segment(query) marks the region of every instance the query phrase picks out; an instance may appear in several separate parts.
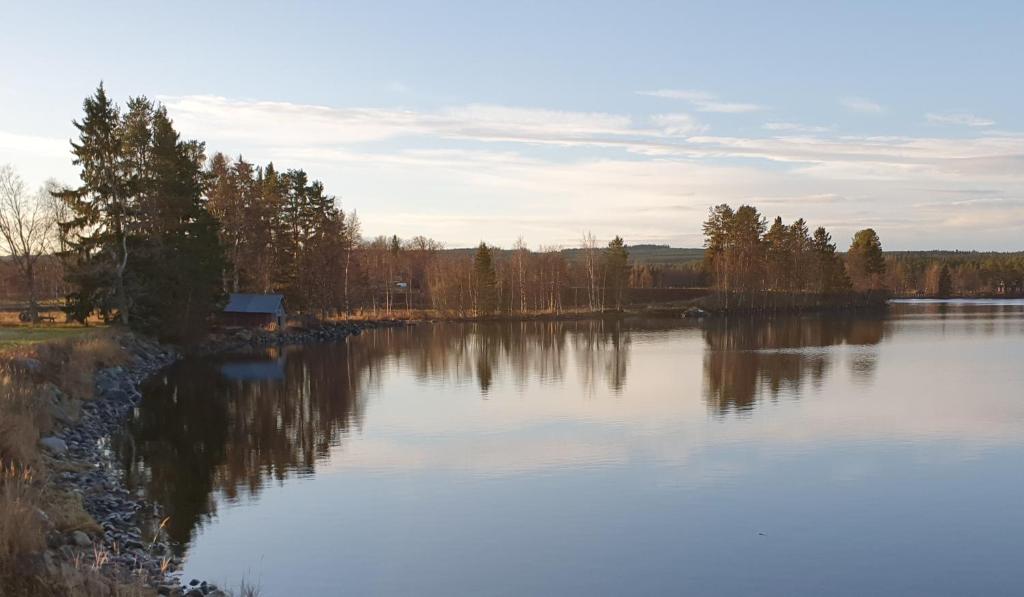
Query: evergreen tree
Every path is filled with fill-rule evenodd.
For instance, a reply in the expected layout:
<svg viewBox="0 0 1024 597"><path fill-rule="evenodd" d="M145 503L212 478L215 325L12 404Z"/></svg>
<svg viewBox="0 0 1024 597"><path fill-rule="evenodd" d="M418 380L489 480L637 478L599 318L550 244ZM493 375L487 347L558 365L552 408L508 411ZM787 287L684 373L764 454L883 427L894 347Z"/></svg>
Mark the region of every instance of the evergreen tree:
<svg viewBox="0 0 1024 597"><path fill-rule="evenodd" d="M882 287L882 277L885 273L886 266L879 237L873 229L869 228L858 231L854 236L847 257L847 264L852 281L858 289L876 289Z"/></svg>
<svg viewBox="0 0 1024 597"><path fill-rule="evenodd" d="M478 316L486 316L494 313L497 307L497 278L491 251L485 243L481 242L475 255L473 271L476 300L476 311Z"/></svg>
<svg viewBox="0 0 1024 597"><path fill-rule="evenodd" d="M814 263L812 284L816 291L822 293L834 293L843 292L849 289L850 284L843 265L836 252L836 245L832 242L831 237L823 227L818 227L813 234L810 247Z"/></svg>
<svg viewBox="0 0 1024 597"><path fill-rule="evenodd" d="M76 165L81 166L83 186L58 192L73 214L64 224L75 257L67 276L76 289L69 302L72 315L83 320L97 307L104 314L116 309L121 322L168 339L182 340L203 332L209 314L219 301L223 258L217 234L217 223L207 210L203 198L206 182L202 167L204 146L198 142L181 140L165 110L143 97L131 99L123 119L100 85L95 95L84 102L86 117L79 123L80 141L72 144Z"/></svg>
<svg viewBox="0 0 1024 597"><path fill-rule="evenodd" d="M623 295L628 284L629 272L628 259L629 255L622 238L617 235L609 244L604 254L606 281L606 291L610 297L615 309L622 309Z"/></svg>
<svg viewBox="0 0 1024 597"><path fill-rule="evenodd" d="M813 265L811 251L812 240L807 223L803 218L799 218L788 227L788 238L787 242L791 265L790 274L787 285L788 289L799 292L805 290L808 285L808 272Z"/></svg>
<svg viewBox="0 0 1024 597"><path fill-rule="evenodd" d="M729 244L729 236L734 216L734 212L728 204L721 204L709 210L708 218L703 225L705 254L704 252L705 267L711 272L716 287L727 292L731 289L729 264L727 262L727 251Z"/></svg>
<svg viewBox="0 0 1024 597"><path fill-rule="evenodd" d="M115 310L122 323L129 324L131 307L125 286L125 274L129 260L128 234L130 211L129 200L130 196L129 181L124 178L121 118L118 107L108 98L102 82L93 95L83 101L84 118L73 123L79 133L78 142L72 142L73 164L80 167L81 186L73 189L63 189L55 194L69 207L71 218L59 224L70 248L67 277L74 289L67 301L67 309L70 316L82 322L98 308L105 318Z"/></svg>
<svg viewBox="0 0 1024 597"><path fill-rule="evenodd" d="M766 275L768 287L774 290L780 290L785 289L791 279L793 272L793 256L789 241L789 228L782 223L781 217L776 217L772 225L765 234L764 239L766 254Z"/></svg>
<svg viewBox="0 0 1024 597"><path fill-rule="evenodd" d="M943 263L939 271L937 285L937 296L941 298L948 298L952 293L952 278L949 266L945 263Z"/></svg>

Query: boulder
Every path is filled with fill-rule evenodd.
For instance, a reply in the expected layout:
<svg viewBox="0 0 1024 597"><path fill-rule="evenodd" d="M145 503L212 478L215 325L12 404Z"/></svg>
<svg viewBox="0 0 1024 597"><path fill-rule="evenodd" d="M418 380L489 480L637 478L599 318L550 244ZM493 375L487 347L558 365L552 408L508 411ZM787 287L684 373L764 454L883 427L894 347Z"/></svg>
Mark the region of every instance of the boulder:
<svg viewBox="0 0 1024 597"><path fill-rule="evenodd" d="M46 437L39 440L39 444L43 449L56 456L61 456L67 453L68 449L67 443L62 439L50 436L52 437Z"/></svg>
<svg viewBox="0 0 1024 597"><path fill-rule="evenodd" d="M82 531L74 531L71 536L71 542L75 545L79 547L88 547L92 545L92 541L87 534Z"/></svg>

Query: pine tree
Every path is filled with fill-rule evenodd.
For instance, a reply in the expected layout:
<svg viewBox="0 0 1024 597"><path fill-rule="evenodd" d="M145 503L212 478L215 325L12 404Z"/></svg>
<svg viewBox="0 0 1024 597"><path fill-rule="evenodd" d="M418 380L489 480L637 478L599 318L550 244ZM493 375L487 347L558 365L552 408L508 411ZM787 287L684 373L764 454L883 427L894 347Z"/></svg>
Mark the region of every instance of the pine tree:
<svg viewBox="0 0 1024 597"><path fill-rule="evenodd" d="M485 316L493 314L497 307L497 279L491 251L485 243L481 242L475 255L473 271L476 300L476 312L478 316Z"/></svg>

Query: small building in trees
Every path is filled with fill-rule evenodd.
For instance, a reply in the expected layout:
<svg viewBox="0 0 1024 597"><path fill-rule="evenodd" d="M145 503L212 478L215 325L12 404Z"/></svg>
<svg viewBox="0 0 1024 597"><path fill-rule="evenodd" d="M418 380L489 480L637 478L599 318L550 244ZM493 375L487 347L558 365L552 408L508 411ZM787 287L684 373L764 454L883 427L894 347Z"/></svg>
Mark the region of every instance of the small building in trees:
<svg viewBox="0 0 1024 597"><path fill-rule="evenodd" d="M280 294L264 294L232 293L227 304L222 313L220 319L223 324L228 326L257 327L276 325L279 330L284 328L286 313L284 305L284 296Z"/></svg>

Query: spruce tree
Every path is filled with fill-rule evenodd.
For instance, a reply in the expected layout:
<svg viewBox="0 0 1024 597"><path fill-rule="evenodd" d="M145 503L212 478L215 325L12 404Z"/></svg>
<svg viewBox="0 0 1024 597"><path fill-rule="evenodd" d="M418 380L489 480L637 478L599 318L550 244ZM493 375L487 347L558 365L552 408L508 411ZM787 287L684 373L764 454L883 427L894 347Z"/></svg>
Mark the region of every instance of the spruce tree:
<svg viewBox="0 0 1024 597"><path fill-rule="evenodd" d="M607 292L615 309L621 309L623 304L623 297L629 281L629 269L628 262L629 254L621 237L616 236L608 245L604 255Z"/></svg>
<svg viewBox="0 0 1024 597"><path fill-rule="evenodd" d="M124 118L100 85L95 95L84 101L85 117L74 125L80 130L79 143L72 143L75 163L81 167L82 186L57 193L70 209L72 217L62 224L74 255L67 278L76 287L69 301L69 312L82 321L96 308L105 315L116 311L122 323L170 339L181 340L203 331L210 312L219 303L223 257L217 234L217 224L204 205L206 180L202 167L204 147L201 143L181 140L164 108L143 97L130 99Z"/></svg>
<svg viewBox="0 0 1024 597"><path fill-rule="evenodd" d="M475 255L473 272L474 276L474 284L476 292L476 311L478 316L485 316L493 314L497 307L497 279L491 250L485 243L481 242Z"/></svg>
<svg viewBox="0 0 1024 597"><path fill-rule="evenodd" d="M847 262L852 280L858 289L876 289L881 287L882 283L881 279L886 269L884 257L879 237L873 229L869 228L858 231L853 238L847 257Z"/></svg>
<svg viewBox="0 0 1024 597"><path fill-rule="evenodd" d="M937 288L937 296L940 298L948 298L952 293L952 278L950 269L947 263L943 263L938 273Z"/></svg>
<svg viewBox="0 0 1024 597"><path fill-rule="evenodd" d="M102 82L94 94L83 101L84 118L73 123L79 133L78 142L72 142L73 164L80 167L81 185L73 189L64 189L55 193L69 208L71 218L59 224L70 248L66 276L74 289L68 298L67 305L68 315L82 322L98 308L106 319L115 310L122 323L129 324L131 305L125 287L125 275L130 255L128 236L131 212L129 180L125 178L121 120L118 108L108 97Z"/></svg>

